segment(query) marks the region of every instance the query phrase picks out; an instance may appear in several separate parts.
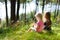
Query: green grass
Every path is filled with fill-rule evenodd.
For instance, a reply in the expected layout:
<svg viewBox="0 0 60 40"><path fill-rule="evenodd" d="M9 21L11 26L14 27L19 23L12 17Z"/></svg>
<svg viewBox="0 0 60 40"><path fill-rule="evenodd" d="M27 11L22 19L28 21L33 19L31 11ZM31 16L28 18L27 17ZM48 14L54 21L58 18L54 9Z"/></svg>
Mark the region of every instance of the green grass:
<svg viewBox="0 0 60 40"><path fill-rule="evenodd" d="M52 33L46 32L47 33L40 32L42 33L33 32L35 31L31 32L25 32L28 30L29 26L27 25L23 26L13 27L1 28L0 31L0 40L60 40L60 25L54 25L56 24L52 25Z"/></svg>

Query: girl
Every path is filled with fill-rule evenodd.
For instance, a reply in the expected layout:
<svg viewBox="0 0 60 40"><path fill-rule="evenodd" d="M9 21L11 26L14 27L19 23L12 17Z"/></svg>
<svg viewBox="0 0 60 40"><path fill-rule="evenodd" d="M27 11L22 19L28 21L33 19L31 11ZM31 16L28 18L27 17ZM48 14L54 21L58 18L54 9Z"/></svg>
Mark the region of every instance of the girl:
<svg viewBox="0 0 60 40"><path fill-rule="evenodd" d="M50 15L51 17L50 12L46 12L45 17L46 21L44 22L45 28L43 29L50 31L51 29L51 22Z"/></svg>
<svg viewBox="0 0 60 40"><path fill-rule="evenodd" d="M37 21L38 22L34 23L33 27L29 28L29 30L27 31L29 31L33 30L37 32L41 32L44 28L44 24L42 20L42 15L43 14L39 13L35 15L35 17Z"/></svg>

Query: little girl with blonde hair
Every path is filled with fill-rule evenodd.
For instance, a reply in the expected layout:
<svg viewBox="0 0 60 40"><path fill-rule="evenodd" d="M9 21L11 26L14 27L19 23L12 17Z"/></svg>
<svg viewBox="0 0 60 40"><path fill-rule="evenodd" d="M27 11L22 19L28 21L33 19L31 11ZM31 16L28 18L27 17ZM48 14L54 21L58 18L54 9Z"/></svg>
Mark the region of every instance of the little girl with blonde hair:
<svg viewBox="0 0 60 40"><path fill-rule="evenodd" d="M32 27L30 27L28 31L29 31L33 30L37 32L41 32L44 28L44 24L42 20L42 14L40 13L36 14L35 13L35 17L37 21L38 22L34 23Z"/></svg>

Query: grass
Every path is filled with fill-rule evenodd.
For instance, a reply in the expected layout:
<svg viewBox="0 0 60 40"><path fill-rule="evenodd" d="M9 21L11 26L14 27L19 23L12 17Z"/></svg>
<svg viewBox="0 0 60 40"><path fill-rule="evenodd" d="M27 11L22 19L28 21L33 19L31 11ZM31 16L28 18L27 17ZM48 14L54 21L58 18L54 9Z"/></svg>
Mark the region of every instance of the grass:
<svg viewBox="0 0 60 40"><path fill-rule="evenodd" d="M60 25L59 24L57 25L53 24L55 25L52 25L52 33L46 32L47 33L40 32L42 33L33 32L35 31L31 32L25 32L28 30L29 26L27 25L26 25L22 26L24 25L20 26L20 25L17 27L13 27L1 28L0 31L0 40L60 40Z"/></svg>

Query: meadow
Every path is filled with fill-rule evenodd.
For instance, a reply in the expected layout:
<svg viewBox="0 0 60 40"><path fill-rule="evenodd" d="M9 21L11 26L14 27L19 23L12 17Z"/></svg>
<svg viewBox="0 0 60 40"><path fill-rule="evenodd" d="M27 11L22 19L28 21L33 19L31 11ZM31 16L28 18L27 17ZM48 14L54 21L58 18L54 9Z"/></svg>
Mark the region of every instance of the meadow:
<svg viewBox="0 0 60 40"><path fill-rule="evenodd" d="M45 32L38 33L34 31L32 32L27 32L27 31L30 26L28 25L19 25L16 27L4 27L0 28L0 40L60 40L60 24L52 24L52 32L48 32L44 33Z"/></svg>
<svg viewBox="0 0 60 40"><path fill-rule="evenodd" d="M36 31L28 32L26 31L31 27L31 23L34 22L32 20L28 22L27 23L26 25L23 21L19 21L21 22L14 24L13 26L9 25L7 28L4 24L0 29L0 40L60 40L60 23L57 23L55 19L54 20L53 16L51 16L52 24L51 26L52 30L51 32L45 31L40 33L34 32ZM30 16L32 17L28 19L28 20L32 18L34 16ZM5 22L5 24L6 24L6 23ZM18 24L20 25L17 25Z"/></svg>

